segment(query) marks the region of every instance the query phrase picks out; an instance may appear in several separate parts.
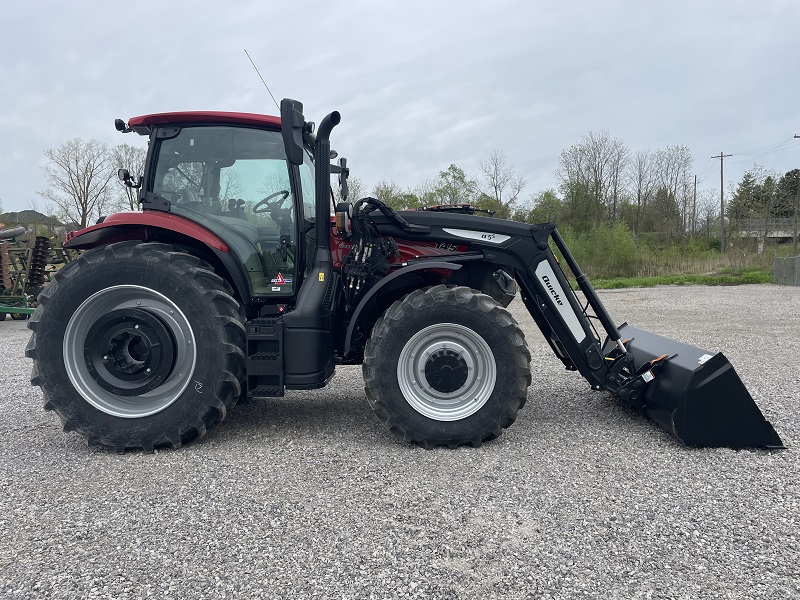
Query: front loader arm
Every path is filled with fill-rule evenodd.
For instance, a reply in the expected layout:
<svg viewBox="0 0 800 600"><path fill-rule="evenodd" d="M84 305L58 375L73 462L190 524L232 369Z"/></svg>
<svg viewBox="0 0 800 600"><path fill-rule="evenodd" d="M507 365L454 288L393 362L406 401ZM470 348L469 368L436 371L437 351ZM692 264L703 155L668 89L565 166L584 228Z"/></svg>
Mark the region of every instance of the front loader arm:
<svg viewBox="0 0 800 600"><path fill-rule="evenodd" d="M606 389L618 394L635 371L632 358L627 352L613 321L586 277L581 272L554 224L542 224L531 229L538 253L533 256L526 270L516 271L516 277L522 291L522 298L529 312L558 358L571 370L577 370L590 384L593 389ZM588 305L583 306L574 292L549 244L551 238L579 283ZM592 317L600 322L608 338L616 350L612 360L607 360L608 348L604 353L600 338L589 316L589 307L593 313Z"/></svg>
<svg viewBox="0 0 800 600"><path fill-rule="evenodd" d="M402 212L405 222L420 226L413 232L379 216L373 220L381 235L430 242L468 245L474 253L480 252L486 264L495 265L512 274L520 288L523 302L555 354L568 369L578 371L594 389L610 391L628 405L643 412L684 443L696 446L756 447L775 448L783 447L780 437L765 419L731 365L723 355L698 348L627 325L617 327L553 223L533 225L474 216L431 212ZM564 268L575 279L584 299L580 299L570 286ZM551 243L563 258L564 269L551 248Z"/></svg>
<svg viewBox="0 0 800 600"><path fill-rule="evenodd" d="M552 239L586 298L586 306L581 308L548 244L540 239L541 254L534 259L528 272L518 274L525 304L559 358L570 368L570 363L588 380L593 389L606 389L631 406L640 410L685 444L696 446L710 446L782 448L783 444L778 434L762 414L732 366L722 353L714 353L627 325L616 326L587 278L582 272L555 227L546 226L547 237ZM607 335L605 343L600 347L599 338L589 320L589 307Z"/></svg>
<svg viewBox="0 0 800 600"><path fill-rule="evenodd" d="M617 393L623 382L618 377L608 378L612 371L602 352L601 339L570 285L550 247L551 238L575 272L595 316L600 315L600 322L608 337L621 346L620 360L615 360L615 367L619 370L621 362L629 363L629 370L633 370L632 360L624 351L624 346L619 342L620 335L596 294L577 266L553 223L533 225L473 216L432 212L403 212L404 221L418 226L418 232L411 232L400 226L391 219L375 213L370 215L380 234L401 239L441 243L457 245L466 243L483 258L483 262L505 270L513 276L520 288L523 301L556 355L568 369L580 372L594 389L608 389Z"/></svg>

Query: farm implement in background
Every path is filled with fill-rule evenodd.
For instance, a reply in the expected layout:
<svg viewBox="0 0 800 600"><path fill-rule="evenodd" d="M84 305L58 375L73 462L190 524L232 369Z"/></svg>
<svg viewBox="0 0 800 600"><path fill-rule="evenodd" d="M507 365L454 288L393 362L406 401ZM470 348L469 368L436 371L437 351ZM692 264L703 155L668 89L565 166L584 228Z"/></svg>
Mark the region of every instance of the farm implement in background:
<svg viewBox="0 0 800 600"><path fill-rule="evenodd" d="M57 265L69 262L78 253L66 251L61 247L54 247L50 238L43 236L36 236L32 245L25 239L26 231L24 227L0 228L0 320L4 320L8 314L15 320L26 320L36 310L38 293L51 279Z"/></svg>

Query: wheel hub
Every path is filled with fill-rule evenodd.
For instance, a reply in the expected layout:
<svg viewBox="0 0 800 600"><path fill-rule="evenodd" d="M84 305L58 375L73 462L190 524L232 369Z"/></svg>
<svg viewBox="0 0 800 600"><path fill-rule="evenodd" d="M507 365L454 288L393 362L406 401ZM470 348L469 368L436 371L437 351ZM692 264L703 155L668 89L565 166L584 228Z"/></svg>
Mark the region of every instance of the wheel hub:
<svg viewBox="0 0 800 600"><path fill-rule="evenodd" d="M434 351L427 359L424 372L426 380L434 390L447 394L462 388L466 382L469 372L468 366L461 354L449 348Z"/></svg>
<svg viewBox="0 0 800 600"><path fill-rule="evenodd" d="M495 385L497 374L495 359L487 342L475 331L463 325L445 322L431 325L417 332L406 343L398 356L397 379L400 389L409 405L420 414L438 421L455 421L468 417L478 411L489 400Z"/></svg>
<svg viewBox="0 0 800 600"><path fill-rule="evenodd" d="M86 401L97 409L109 415L125 418L142 418L160 412L175 402L188 386L196 365L196 344L191 324L176 303L158 291L139 285L118 285L99 290L84 300L74 312L65 329L63 344L64 365L71 383Z"/></svg>
<svg viewBox="0 0 800 600"><path fill-rule="evenodd" d="M88 331L83 347L84 360L89 374L94 381L104 389L123 396L141 395L158 387L171 373L176 357L175 339L169 329L159 318L145 310L132 308L114 310L99 318Z"/></svg>

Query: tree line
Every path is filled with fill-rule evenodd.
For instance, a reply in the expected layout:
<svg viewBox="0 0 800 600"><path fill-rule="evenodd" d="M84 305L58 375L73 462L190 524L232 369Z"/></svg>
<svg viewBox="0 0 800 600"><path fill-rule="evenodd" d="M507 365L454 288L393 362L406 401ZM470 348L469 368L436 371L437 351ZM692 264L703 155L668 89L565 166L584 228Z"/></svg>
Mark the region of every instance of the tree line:
<svg viewBox="0 0 800 600"><path fill-rule="evenodd" d="M553 222L577 235L587 234L600 228L622 226L628 230L636 244L645 243L659 248L678 244L684 253L689 241L720 249L723 220L736 232L746 225L757 225L765 240L777 225L775 218L785 218L791 227L795 253L798 239L797 221L800 214L800 169L792 170L782 175L757 166L745 173L741 181L728 189L723 213L719 188L698 189L693 169L694 159L686 146L668 146L663 149L631 151L621 140L604 131L587 133L576 143L561 151L555 174L559 183L557 188L540 191L523 200L520 195L525 186L525 179L518 176L503 152L497 151L481 164L479 176L472 178L453 163L435 179L426 181L413 189L403 190L393 182L382 181L373 188L371 194L398 209L437 204L473 204L483 209L495 212L495 216L530 223Z"/></svg>
<svg viewBox="0 0 800 600"><path fill-rule="evenodd" d="M687 241L702 242L708 248L719 248L721 230L719 189L697 189L691 152L684 146L668 146L662 149L631 151L621 140L604 131L586 133L576 143L561 151L555 173L559 186L522 198L527 181L518 174L503 151L496 150L480 163L479 172L473 177L454 164L411 188L404 188L393 181L382 180L368 190L357 177L349 180L350 198L372 195L396 209L412 209L425 206L472 204L497 217L532 223L554 222L578 237L604 227L622 226L628 230L635 243L663 247L678 244L685 251ZM147 150L126 144L110 147L95 140L74 139L45 152L48 187L38 194L47 202L46 210L63 221L83 227L94 223L99 216L121 209L137 210L137 191L118 182L117 169L126 167L133 175L142 173ZM763 223L764 242L778 219L785 219L794 231L795 252L797 241L797 221L800 214L800 169L781 174L756 166L730 188L723 216L733 230L752 225L755 220Z"/></svg>

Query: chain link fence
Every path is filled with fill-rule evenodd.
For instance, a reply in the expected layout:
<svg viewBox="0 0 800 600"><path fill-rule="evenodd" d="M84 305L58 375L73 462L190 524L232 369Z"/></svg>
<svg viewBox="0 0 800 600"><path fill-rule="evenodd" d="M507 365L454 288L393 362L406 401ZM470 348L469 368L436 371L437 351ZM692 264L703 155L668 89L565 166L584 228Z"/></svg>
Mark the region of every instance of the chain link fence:
<svg viewBox="0 0 800 600"><path fill-rule="evenodd" d="M796 256L782 258L776 257L774 263L774 279L776 284L800 286L800 255Z"/></svg>

